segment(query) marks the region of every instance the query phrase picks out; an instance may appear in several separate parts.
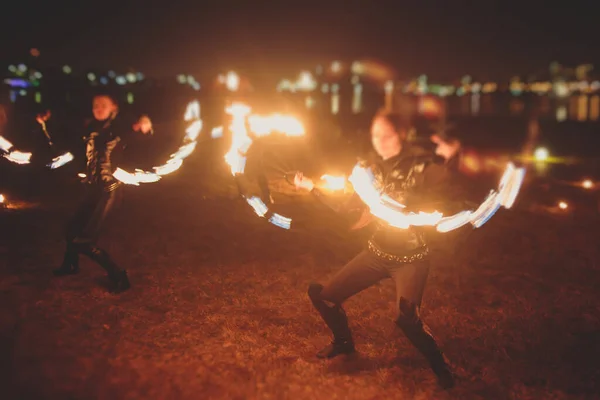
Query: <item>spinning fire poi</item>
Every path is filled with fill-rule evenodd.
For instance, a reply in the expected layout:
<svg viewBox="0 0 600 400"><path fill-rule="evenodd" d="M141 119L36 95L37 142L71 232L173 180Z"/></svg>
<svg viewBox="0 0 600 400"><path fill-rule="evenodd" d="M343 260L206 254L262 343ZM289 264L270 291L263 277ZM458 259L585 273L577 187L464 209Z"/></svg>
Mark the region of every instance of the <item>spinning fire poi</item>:
<svg viewBox="0 0 600 400"><path fill-rule="evenodd" d="M345 300L385 278L393 278L396 284L397 325L411 342L427 359L441 386L447 388L454 386L454 375L450 364L420 317L420 307L429 271L429 251L423 226L435 226L438 231L448 231L468 223L476 227L481 226L501 206L508 208L513 204L525 171L509 165L501 181L499 190L491 194L475 212L463 211L462 199L447 200L456 187L450 179L456 170L460 145L458 141L438 141L437 155L407 143L405 139L410 126L399 114L381 113L375 116L371 128L371 139L376 154L372 160L361 162L354 169L349 179L356 193L341 211L357 207L363 208L363 215L378 222L377 230L368 242L368 247L347 264L325 285L312 283L307 290L312 303L332 332L334 341L316 354L320 358L332 358L339 355L353 353L355 349L347 318L342 305ZM320 200L336 209L311 180L298 173L295 178L295 187L308 190ZM443 211L449 213L450 217L444 217Z"/></svg>
<svg viewBox="0 0 600 400"><path fill-rule="evenodd" d="M261 137L275 133L279 133L289 136L304 136L304 129L301 123L294 117L280 114L274 114L267 116L263 116L251 114L251 108L243 103L234 103L225 110L232 116L230 128L232 135L232 144L224 159L230 167L232 175L237 178L241 177L245 171L248 152L253 142L253 138ZM241 194L259 217L267 218L270 223L285 229L291 229L291 219L274 212L268 208L264 201L260 197Z"/></svg>

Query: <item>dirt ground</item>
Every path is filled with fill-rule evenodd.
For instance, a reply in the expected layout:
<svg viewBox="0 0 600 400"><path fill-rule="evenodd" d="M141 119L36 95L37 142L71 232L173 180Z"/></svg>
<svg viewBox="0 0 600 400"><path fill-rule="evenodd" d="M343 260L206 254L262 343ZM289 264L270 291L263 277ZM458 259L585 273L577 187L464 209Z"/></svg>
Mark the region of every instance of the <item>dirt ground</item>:
<svg viewBox="0 0 600 400"><path fill-rule="evenodd" d="M49 184L40 197L29 199L19 209L0 211L0 387L2 399L556 399L594 398L600 391L600 294L599 235L598 220L571 221L528 212L520 203L513 212L502 211L483 228L433 237L433 264L423 305L423 316L457 368L459 383L451 391L440 391L425 361L394 326L394 287L386 280L349 300L346 305L359 354L324 362L313 354L330 340L328 331L308 301L306 290L310 281L325 281L361 248L362 234L348 234L339 221L313 202L309 196L275 193L277 210L298 222L291 231L282 230L255 216L247 204L236 197L232 180L220 167L221 159L201 149L176 173L160 182L126 190L125 202L111 218L102 244L129 273L133 289L120 295L107 294L105 273L85 259L80 275L54 279L50 271L61 262L63 226L76 201L78 191L75 182Z"/></svg>

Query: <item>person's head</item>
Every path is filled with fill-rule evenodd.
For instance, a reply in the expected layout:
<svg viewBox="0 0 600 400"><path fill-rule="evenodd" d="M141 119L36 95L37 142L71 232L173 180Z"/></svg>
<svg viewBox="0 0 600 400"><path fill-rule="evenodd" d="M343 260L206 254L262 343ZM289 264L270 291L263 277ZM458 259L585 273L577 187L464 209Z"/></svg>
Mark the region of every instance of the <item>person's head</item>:
<svg viewBox="0 0 600 400"><path fill-rule="evenodd" d="M110 118L115 116L118 111L118 106L116 102L110 95L104 94L99 94L93 97L92 111L95 119L99 121L104 121Z"/></svg>
<svg viewBox="0 0 600 400"><path fill-rule="evenodd" d="M396 156L402 149L402 145L407 135L410 125L406 118L400 114L389 112L378 112L373 119L371 127L371 139L373 147L379 156L386 159Z"/></svg>

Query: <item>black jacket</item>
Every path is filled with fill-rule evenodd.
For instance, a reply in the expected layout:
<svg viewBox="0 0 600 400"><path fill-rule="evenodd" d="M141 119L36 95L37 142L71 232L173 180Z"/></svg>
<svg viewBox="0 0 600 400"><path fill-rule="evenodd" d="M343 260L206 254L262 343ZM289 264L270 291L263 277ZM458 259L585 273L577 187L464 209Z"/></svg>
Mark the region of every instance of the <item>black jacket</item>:
<svg viewBox="0 0 600 400"><path fill-rule="evenodd" d="M85 182L94 185L99 185L109 192L117 187L119 182L112 176L117 167L123 163L123 152L127 142L132 133L132 129L131 125L125 123L117 117L117 118L101 121L93 120L87 123L85 129L86 132L83 138L86 144L86 175Z"/></svg>
<svg viewBox="0 0 600 400"><path fill-rule="evenodd" d="M465 196L458 178L457 169L458 161L457 157L447 162L431 152L418 147L405 144L400 154L385 161L376 156L360 161L363 166L370 167L376 180L376 185L393 199L406 206L406 212L429 212L438 211L447 216L463 210L466 205ZM383 221L377 221L377 228L369 242L370 248L374 247L383 253L400 257L409 256L426 250L425 228L412 226L407 229L403 229L392 227ZM336 211L347 211L359 204L365 206L356 194L343 208ZM313 193L327 205L332 206L327 198L317 189L313 189Z"/></svg>

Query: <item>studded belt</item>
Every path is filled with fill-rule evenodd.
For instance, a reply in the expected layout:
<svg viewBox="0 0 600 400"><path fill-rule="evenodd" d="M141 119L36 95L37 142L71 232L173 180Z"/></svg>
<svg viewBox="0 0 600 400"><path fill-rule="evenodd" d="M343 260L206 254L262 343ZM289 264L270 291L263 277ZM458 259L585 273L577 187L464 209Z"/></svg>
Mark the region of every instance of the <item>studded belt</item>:
<svg viewBox="0 0 600 400"><path fill-rule="evenodd" d="M368 245L368 250L377 256L386 260L401 263L410 263L422 260L426 258L429 254L429 249L426 245L420 248L414 253L415 254L402 256L390 254L381 250L372 240L369 240Z"/></svg>

